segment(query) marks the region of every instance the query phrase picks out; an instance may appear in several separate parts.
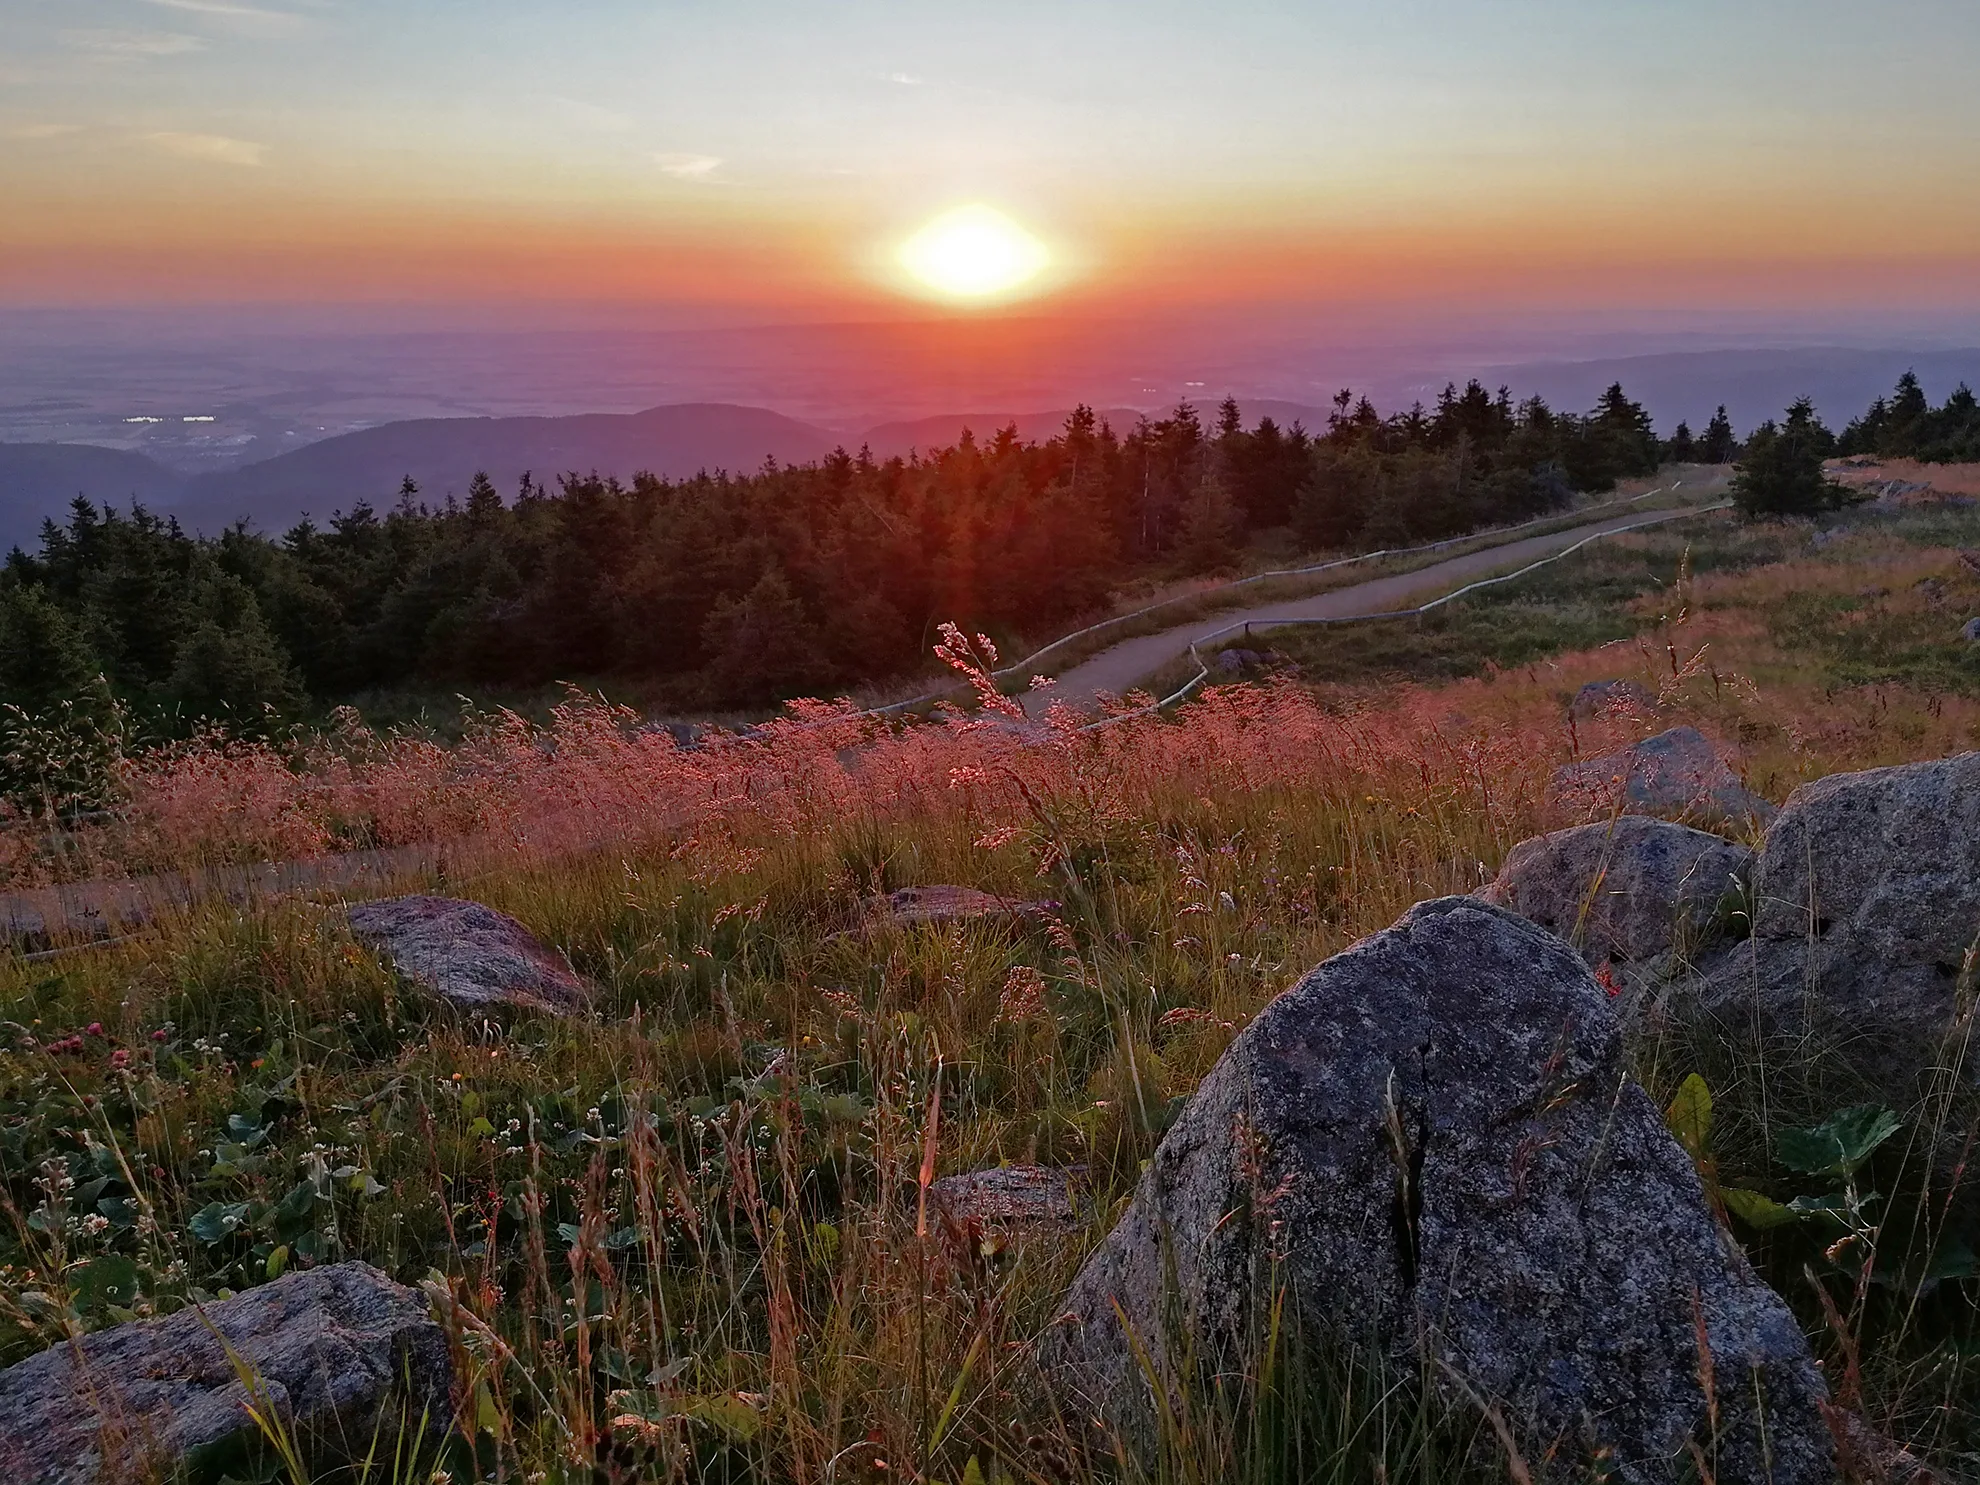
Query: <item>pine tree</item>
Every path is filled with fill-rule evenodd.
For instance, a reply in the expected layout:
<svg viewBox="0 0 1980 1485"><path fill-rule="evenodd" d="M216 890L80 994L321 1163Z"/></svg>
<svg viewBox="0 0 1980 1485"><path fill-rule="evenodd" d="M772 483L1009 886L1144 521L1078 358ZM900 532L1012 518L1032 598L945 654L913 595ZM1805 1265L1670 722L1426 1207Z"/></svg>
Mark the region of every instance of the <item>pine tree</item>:
<svg viewBox="0 0 1980 1485"><path fill-rule="evenodd" d="M38 588L8 584L0 587L0 702L11 703L30 713L41 713L63 701L108 700L97 659L68 616Z"/></svg>
<svg viewBox="0 0 1980 1485"><path fill-rule="evenodd" d="M503 510L502 501L487 473L477 470L469 486L466 504L466 516L474 526L485 528L493 524Z"/></svg>
<svg viewBox="0 0 1980 1485"><path fill-rule="evenodd" d="M1732 461L1738 451L1738 443L1726 407L1722 404L1717 409L1699 443L1698 454L1701 461L1708 464L1724 464Z"/></svg>
<svg viewBox="0 0 1980 1485"><path fill-rule="evenodd" d="M1229 567L1235 561L1239 528L1238 512L1221 456L1214 457L1184 504L1178 557L1187 571L1212 572Z"/></svg>
<svg viewBox="0 0 1980 1485"><path fill-rule="evenodd" d="M1848 496L1846 490L1827 478L1822 463L1835 442L1815 414L1811 400L1802 397L1791 406L1781 424L1769 420L1749 439L1733 480L1733 498L1740 511L1748 517L1814 514L1835 506Z"/></svg>
<svg viewBox="0 0 1980 1485"><path fill-rule="evenodd" d="M1379 466L1377 458L1362 446L1353 445L1343 448L1331 439L1314 449L1309 475L1296 500L1293 515L1294 533L1307 551L1339 551L1352 545L1367 523Z"/></svg>
<svg viewBox="0 0 1980 1485"><path fill-rule="evenodd" d="M710 612L703 629L703 641L709 657L707 676L717 702L728 704L787 698L822 678L824 669L822 652L811 621L781 571L771 567L741 599L718 602Z"/></svg>

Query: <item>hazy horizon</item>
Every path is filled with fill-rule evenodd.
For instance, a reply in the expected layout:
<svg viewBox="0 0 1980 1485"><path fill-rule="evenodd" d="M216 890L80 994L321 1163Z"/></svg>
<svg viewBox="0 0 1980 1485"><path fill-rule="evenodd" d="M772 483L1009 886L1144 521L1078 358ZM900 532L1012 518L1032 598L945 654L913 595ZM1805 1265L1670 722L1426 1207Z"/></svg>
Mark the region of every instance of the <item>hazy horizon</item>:
<svg viewBox="0 0 1980 1485"><path fill-rule="evenodd" d="M411 418L624 412L702 400L761 407L849 436L883 421L1223 397L1321 407L1345 384L1394 409L1474 374L1586 403L1569 365L1701 351L1736 357L1692 387L1645 392L1667 424L1730 400L1748 425L1800 392L1824 393L1838 419L1915 357L1936 394L1980 335L1980 102L1961 74L1980 41L1980 12L1942 0L1908 0L1870 15L1837 0L1745 4L1418 0L1380 8L1251 0L1211 14L1176 5L922 5L860 0L823 14L786 0L717 8L607 0L579 11L501 0L474 9L313 0L0 0L0 406L0 440L93 443L148 451L189 471L245 463L338 433ZM907 247L960 215L990 219L988 241L949 241L931 268ZM1780 352L1779 374L1746 376L1737 355Z"/></svg>

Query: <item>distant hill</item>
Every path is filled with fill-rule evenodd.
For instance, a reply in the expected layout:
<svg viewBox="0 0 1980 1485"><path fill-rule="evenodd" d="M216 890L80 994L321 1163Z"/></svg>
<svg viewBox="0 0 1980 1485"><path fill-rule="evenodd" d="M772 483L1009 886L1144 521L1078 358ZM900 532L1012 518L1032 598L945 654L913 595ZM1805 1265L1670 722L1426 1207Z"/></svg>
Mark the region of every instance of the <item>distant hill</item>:
<svg viewBox="0 0 1980 1485"><path fill-rule="evenodd" d="M394 502L403 479L411 475L429 504L464 495L475 471L486 470L505 499L512 499L526 470L551 488L563 472L612 474L628 481L641 470L676 479L704 470L755 471L768 457L789 464L824 457L840 440L824 430L764 409L714 402L659 407L635 414L592 414L558 417L451 418L403 421L345 434L230 471L191 478L175 511L190 527L210 533L244 517L263 531L280 531L306 513L320 520L363 499L382 509Z"/></svg>
<svg viewBox="0 0 1980 1485"><path fill-rule="evenodd" d="M60 519L76 496L82 495L97 503L128 505L134 500L158 510L174 504L185 487L186 477L139 453L81 444L55 443L0 443L0 551L18 544L33 548L43 521L52 516Z"/></svg>

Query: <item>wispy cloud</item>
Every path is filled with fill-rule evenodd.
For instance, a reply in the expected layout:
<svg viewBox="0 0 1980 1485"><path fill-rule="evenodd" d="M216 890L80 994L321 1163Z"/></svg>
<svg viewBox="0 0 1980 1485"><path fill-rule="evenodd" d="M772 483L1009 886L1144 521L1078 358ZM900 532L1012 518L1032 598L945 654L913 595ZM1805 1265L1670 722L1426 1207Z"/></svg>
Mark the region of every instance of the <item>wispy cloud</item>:
<svg viewBox="0 0 1980 1485"><path fill-rule="evenodd" d="M302 18L288 11L241 3L236 0L147 0L153 6L208 18L237 30L265 34L287 33L302 25Z"/></svg>
<svg viewBox="0 0 1980 1485"><path fill-rule="evenodd" d="M713 173L723 162L721 158L703 154L666 152L657 154L654 158L664 173L680 179L699 181L710 181Z"/></svg>
<svg viewBox="0 0 1980 1485"><path fill-rule="evenodd" d="M219 135L170 131L159 131L142 136L148 144L166 153L182 158L241 167L259 167L268 149L266 145Z"/></svg>
<svg viewBox="0 0 1980 1485"><path fill-rule="evenodd" d="M81 132L83 126L75 124L55 123L42 123L16 127L7 131L8 137L21 140L45 140L63 137Z"/></svg>
<svg viewBox="0 0 1980 1485"><path fill-rule="evenodd" d="M925 79L905 72L894 72L887 75L885 80L901 86L912 87L921 87L926 85Z"/></svg>
<svg viewBox="0 0 1980 1485"><path fill-rule="evenodd" d="M140 57L160 57L186 54L204 50L207 44L198 37L175 33L109 29L65 30L60 35L63 42L70 47L109 56Z"/></svg>

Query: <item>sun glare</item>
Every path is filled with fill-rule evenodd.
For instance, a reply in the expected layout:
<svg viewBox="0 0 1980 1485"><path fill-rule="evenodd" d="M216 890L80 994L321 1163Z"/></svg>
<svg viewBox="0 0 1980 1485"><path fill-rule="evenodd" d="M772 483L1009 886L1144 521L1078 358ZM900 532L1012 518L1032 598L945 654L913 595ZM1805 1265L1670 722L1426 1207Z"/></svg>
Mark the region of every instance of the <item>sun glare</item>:
<svg viewBox="0 0 1980 1485"><path fill-rule="evenodd" d="M916 280L939 293L960 298L983 298L1015 290L1037 276L1050 262L1050 253L1044 244L1009 217L987 205L975 204L951 210L925 225L899 248L899 261Z"/></svg>

